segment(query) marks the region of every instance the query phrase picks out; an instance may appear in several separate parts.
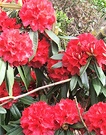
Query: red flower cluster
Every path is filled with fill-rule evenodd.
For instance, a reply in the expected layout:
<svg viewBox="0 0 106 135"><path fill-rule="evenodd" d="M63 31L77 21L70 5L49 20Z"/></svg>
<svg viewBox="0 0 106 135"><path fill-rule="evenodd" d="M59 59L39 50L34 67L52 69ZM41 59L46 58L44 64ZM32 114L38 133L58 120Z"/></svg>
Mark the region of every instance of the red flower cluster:
<svg viewBox="0 0 106 135"><path fill-rule="evenodd" d="M94 36L89 33L86 33L82 34L77 37L79 39L71 40L70 40L67 46L66 52L65 53L63 57L63 64L72 75L79 74L80 67L86 64L88 57L92 56L93 57L96 59L99 65L100 66L102 67L105 63L106 65L106 47L105 43L101 40L97 40Z"/></svg>
<svg viewBox="0 0 106 135"><path fill-rule="evenodd" d="M42 40L38 42L38 46L37 51L34 57L29 63L29 65L35 68L40 68L42 66L46 63L49 56L49 44L44 37L43 39L42 39Z"/></svg>
<svg viewBox="0 0 106 135"><path fill-rule="evenodd" d="M7 91L5 82L3 82L0 86L0 98L6 97L9 96L8 91ZM17 96L21 94L21 88L18 83L18 82L15 81L13 87L13 96ZM13 105L12 104L17 102L17 100L13 100L15 101L12 101L2 106L5 108L8 109L11 109L9 108ZM5 101L7 100L0 102L1 103L7 102Z"/></svg>
<svg viewBox="0 0 106 135"><path fill-rule="evenodd" d="M80 122L80 116L79 118L78 110L76 106L76 104L74 100L67 99L63 99L58 103L57 103L54 109L55 113L55 122L59 125L59 129L63 124L67 124L66 123L71 125L77 123L79 120ZM81 115L83 113L83 109L81 108L80 104L78 104Z"/></svg>
<svg viewBox="0 0 106 135"><path fill-rule="evenodd" d="M40 102L35 103L31 105L31 106L27 108L23 111L22 116L20 120L21 125L23 129L23 133L26 135L54 135L54 117L52 108L44 102L40 101Z"/></svg>
<svg viewBox="0 0 106 135"><path fill-rule="evenodd" d="M57 60L49 59L48 61L47 68L49 75L49 77L55 81L60 81L65 79L69 79L68 78L69 73L66 68L63 67L59 68L52 68L52 66L58 62Z"/></svg>
<svg viewBox="0 0 106 135"><path fill-rule="evenodd" d="M1 8L0 11L0 31L4 31L4 30L13 28L16 29L20 28L20 24L17 24L16 19L17 18L10 18L8 17L6 12L4 10L3 12Z"/></svg>
<svg viewBox="0 0 106 135"><path fill-rule="evenodd" d="M54 10L51 2L47 0L29 0L25 2L22 7L19 13L19 15L23 23L23 24L25 27L30 25L30 26L34 32L35 31L40 30L42 33L47 27L47 29L51 29L53 24L54 23L56 19L55 20Z"/></svg>
<svg viewBox="0 0 106 135"><path fill-rule="evenodd" d="M20 33L18 29L9 29L11 30L7 30L3 32L2 33L0 36L0 58L1 56L4 61L8 61L10 64L11 65L15 66L24 65L28 62L29 57L31 56L33 52L32 47L32 42L27 33Z"/></svg>
<svg viewBox="0 0 106 135"><path fill-rule="evenodd" d="M84 116L85 122L87 126L90 131L95 131L96 133L96 135L106 135L106 103L100 102L96 104L95 104L92 106L90 108L85 114Z"/></svg>
<svg viewBox="0 0 106 135"><path fill-rule="evenodd" d="M29 107L24 110L22 114L22 116L20 120L21 126L25 135L54 135L54 133L57 129L61 128L62 125L67 123L68 124L74 124L79 121L80 121L79 114L78 116L78 111L76 107L75 101L73 101L69 99L62 99L61 101L54 106L50 106L48 105L44 102L40 101L41 102L34 103ZM79 104L79 106L80 111L82 114L83 110Z"/></svg>

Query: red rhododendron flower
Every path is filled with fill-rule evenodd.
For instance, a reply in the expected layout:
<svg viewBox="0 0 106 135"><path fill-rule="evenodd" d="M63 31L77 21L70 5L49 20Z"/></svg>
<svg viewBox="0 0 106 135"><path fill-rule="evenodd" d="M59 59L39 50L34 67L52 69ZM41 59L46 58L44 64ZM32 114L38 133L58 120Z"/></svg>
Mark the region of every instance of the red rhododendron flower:
<svg viewBox="0 0 106 135"><path fill-rule="evenodd" d="M38 46L37 51L34 57L29 63L29 65L35 67L35 68L39 68L45 64L46 63L49 56L49 44L44 37L42 40L38 42Z"/></svg>
<svg viewBox="0 0 106 135"><path fill-rule="evenodd" d="M53 68L51 67L59 61L57 60L50 59L48 60L47 69L48 73L50 78L54 80L55 81L60 81L65 79L69 79L68 78L69 73L66 68L62 67L58 68Z"/></svg>
<svg viewBox="0 0 106 135"><path fill-rule="evenodd" d="M25 108L26 109L22 112L22 116L20 120L21 126L23 129L23 133L26 135L54 135L54 121L53 108L52 110L51 106L47 105L45 102L41 101L40 102L34 103L30 106L31 107Z"/></svg>
<svg viewBox="0 0 106 135"><path fill-rule="evenodd" d="M29 37L28 33L20 33L18 29L9 29L11 30L7 30L3 32L2 33L0 36L0 58L1 56L4 61L8 61L10 64L11 65L15 66L24 65L28 62L29 57L31 56L33 52L32 47L32 42L30 38Z"/></svg>
<svg viewBox="0 0 106 135"><path fill-rule="evenodd" d="M78 109L77 109L75 101L70 99L61 99L61 101L55 105L57 106L54 107L55 117L55 122L59 125L58 128L59 128L64 124L71 124L71 125L76 123L81 120L80 119L78 112ZM80 104L78 104L81 115L83 113L83 109L81 108Z"/></svg>
<svg viewBox="0 0 106 135"><path fill-rule="evenodd" d="M92 106L90 108L85 114L84 116L85 122L87 126L90 131L95 131L96 133L96 135L106 135L106 103L100 102L96 104L95 104Z"/></svg>
<svg viewBox="0 0 106 135"><path fill-rule="evenodd" d="M89 55L85 53L87 52L84 52L79 44L79 39L75 39L77 40L70 40L70 42L69 42L65 53L64 54L62 61L63 62L63 66L67 68L67 69L71 74L72 75L79 74L79 71L81 67L82 66L86 64L88 56Z"/></svg>
<svg viewBox="0 0 106 135"><path fill-rule="evenodd" d="M25 2L20 10L19 15L23 23L23 24L25 27L30 25L30 26L34 32L35 31L40 30L42 33L47 27L47 29L51 29L53 24L54 23L56 19L55 20L54 10L51 2L47 0L30 0Z"/></svg>
<svg viewBox="0 0 106 135"><path fill-rule="evenodd" d="M100 65L98 66L102 67L103 64L106 65L106 45L103 40L97 40L92 34L88 33L83 33L85 34L82 34L78 36L80 44L83 50L84 51L90 56L92 56L96 59L98 64Z"/></svg>
<svg viewBox="0 0 106 135"><path fill-rule="evenodd" d="M8 96L9 96L8 91L6 88L6 85L4 81L0 86L0 98L2 98ZM17 96L21 94L21 88L18 82L15 81L13 87L13 96ZM9 109L11 109L9 108L13 105L12 104L17 102L17 100L13 100L13 101L6 103L8 104L3 105L4 108ZM7 102L5 101L7 100L0 102L1 103Z"/></svg>

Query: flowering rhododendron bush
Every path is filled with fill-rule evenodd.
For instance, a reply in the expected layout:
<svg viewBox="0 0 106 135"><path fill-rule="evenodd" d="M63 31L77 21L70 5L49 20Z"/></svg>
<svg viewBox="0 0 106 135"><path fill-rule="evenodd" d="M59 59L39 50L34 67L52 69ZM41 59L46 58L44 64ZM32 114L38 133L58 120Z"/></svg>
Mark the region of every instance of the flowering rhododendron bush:
<svg viewBox="0 0 106 135"><path fill-rule="evenodd" d="M106 65L106 43L101 39L99 40L90 33L83 33L77 36L78 37L56 35L55 31L56 23L56 14L52 4L49 0L18 0L14 1L10 0L2 0L0 3L0 69L0 135L106 135ZM62 44L61 39L67 40Z"/></svg>

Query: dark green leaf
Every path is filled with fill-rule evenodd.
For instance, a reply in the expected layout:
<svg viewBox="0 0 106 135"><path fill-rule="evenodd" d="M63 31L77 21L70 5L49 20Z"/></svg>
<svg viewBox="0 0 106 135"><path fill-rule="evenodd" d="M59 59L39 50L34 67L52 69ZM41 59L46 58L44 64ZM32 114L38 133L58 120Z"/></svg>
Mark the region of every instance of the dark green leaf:
<svg viewBox="0 0 106 135"><path fill-rule="evenodd" d="M5 109L2 107L0 107L0 114L6 114L7 113L6 109Z"/></svg>
<svg viewBox="0 0 106 135"><path fill-rule="evenodd" d="M76 75L74 76L72 76L70 83L70 87L71 91L76 87L78 80L78 76Z"/></svg>
<svg viewBox="0 0 106 135"><path fill-rule="evenodd" d="M95 71L97 75L97 76L103 85L104 87L106 83L106 77L101 67L100 68L96 62L94 65Z"/></svg>
<svg viewBox="0 0 106 135"><path fill-rule="evenodd" d="M84 128L83 124L81 123L77 123L70 126L70 127L74 129L77 129Z"/></svg>
<svg viewBox="0 0 106 135"><path fill-rule="evenodd" d="M8 84L9 94L11 96L13 96L13 91L12 88L13 90L14 78L14 71L13 67L12 67L8 64L7 77Z"/></svg>
<svg viewBox="0 0 106 135"><path fill-rule="evenodd" d="M59 62L58 62L51 67L53 68L59 68L63 66L61 61Z"/></svg>
<svg viewBox="0 0 106 135"><path fill-rule="evenodd" d="M48 100L46 96L47 95L42 94L40 97L40 101L44 101L47 102Z"/></svg>
<svg viewBox="0 0 106 135"><path fill-rule="evenodd" d="M8 131L6 135L24 135L22 132L22 128L19 126L17 126L12 129Z"/></svg>
<svg viewBox="0 0 106 135"><path fill-rule="evenodd" d="M93 86L95 91L98 97L99 93L100 95L102 85L101 84L98 78L96 78L92 80Z"/></svg>
<svg viewBox="0 0 106 135"><path fill-rule="evenodd" d="M67 98L67 94L68 88L67 87L67 83L61 85L60 93L60 97L63 98Z"/></svg>
<svg viewBox="0 0 106 135"><path fill-rule="evenodd" d="M86 65L82 66L80 69L80 76L85 72L89 65L91 60L91 58L89 58Z"/></svg>
<svg viewBox="0 0 106 135"><path fill-rule="evenodd" d="M10 109L11 113L16 120L17 120L21 117L21 113L20 112L15 104L14 103Z"/></svg>
<svg viewBox="0 0 106 135"><path fill-rule="evenodd" d="M58 48L57 44L52 41L50 42L51 44L50 45L51 49L50 47L52 55L59 53L58 52Z"/></svg>
<svg viewBox="0 0 106 135"><path fill-rule="evenodd" d="M70 130L66 131L67 133L67 135L74 135L72 131Z"/></svg>
<svg viewBox="0 0 106 135"><path fill-rule="evenodd" d="M0 57L0 85L1 85L5 77L6 67L6 62L4 62Z"/></svg>
<svg viewBox="0 0 106 135"><path fill-rule="evenodd" d="M82 72L84 73L80 76L83 86L87 89L89 89L89 84L88 77L86 72Z"/></svg>
<svg viewBox="0 0 106 135"><path fill-rule="evenodd" d="M69 36L59 36L59 38L72 40L75 39L79 39L77 37Z"/></svg>
<svg viewBox="0 0 106 135"><path fill-rule="evenodd" d="M24 103L25 104L29 105L35 102L33 98L29 96L24 96L26 97L20 98L20 101Z"/></svg>
<svg viewBox="0 0 106 135"><path fill-rule="evenodd" d="M64 54L62 53L58 54L56 54L51 57L52 59L57 60L61 60Z"/></svg>
<svg viewBox="0 0 106 135"><path fill-rule="evenodd" d="M29 61L31 61L35 55L37 50L38 44L38 31L35 32L31 31L30 30L29 34L31 41L32 39L33 47L33 54L30 58Z"/></svg>
<svg viewBox="0 0 106 135"><path fill-rule="evenodd" d="M15 128L13 126L9 125L1 125L4 130L7 131L12 130L10 129ZM0 135L1 135L1 134L0 133Z"/></svg>
<svg viewBox="0 0 106 135"><path fill-rule="evenodd" d="M22 80L23 81L26 88L27 90L27 82L23 71L21 67L19 65L17 68Z"/></svg>

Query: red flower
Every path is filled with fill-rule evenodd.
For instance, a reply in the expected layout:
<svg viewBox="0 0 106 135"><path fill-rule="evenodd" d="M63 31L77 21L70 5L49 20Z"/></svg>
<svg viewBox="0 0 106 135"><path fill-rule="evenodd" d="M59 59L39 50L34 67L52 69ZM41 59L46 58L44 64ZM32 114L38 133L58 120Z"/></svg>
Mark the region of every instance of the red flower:
<svg viewBox="0 0 106 135"><path fill-rule="evenodd" d="M28 0L28 1L24 3L19 13L19 15L23 23L23 24L25 27L30 25L30 26L34 32L35 31L40 30L42 33L47 27L47 29L51 29L53 24L54 23L56 19L55 20L54 10L51 2L47 0Z"/></svg>
<svg viewBox="0 0 106 135"><path fill-rule="evenodd" d="M81 46L83 50L84 51L90 56L92 56L96 59L98 64L100 65L98 66L102 67L103 64L106 65L106 45L103 40L97 40L94 36L89 33L84 33L86 34L82 34L78 36L80 43Z"/></svg>
<svg viewBox="0 0 106 135"><path fill-rule="evenodd" d="M5 96L9 96L8 92L6 88L5 82L3 82L0 86L0 98L7 97ZM17 96L21 94L21 88L18 83L18 82L15 81L13 87L13 96ZM6 103L8 104L3 105L4 108L9 109L10 109L10 108L13 104L14 103L18 102L16 101L18 100L13 100L13 101ZM7 102L5 101L7 100L0 102L2 103Z"/></svg>
<svg viewBox="0 0 106 135"><path fill-rule="evenodd" d="M25 109L22 113L22 116L20 120L21 126L23 129L23 133L26 135L54 135L54 120L53 109L48 105L44 102L43 101L39 101L41 102L34 103L29 107Z"/></svg>
<svg viewBox="0 0 106 135"><path fill-rule="evenodd" d="M64 54L62 61L63 62L63 66L67 68L67 69L71 74L72 75L79 74L79 71L81 67L82 66L86 64L88 56L86 53L87 52L84 52L79 44L79 39L75 39L77 40L70 40L70 42L69 42L65 53Z"/></svg>
<svg viewBox="0 0 106 135"><path fill-rule="evenodd" d="M29 65L36 68L40 68L42 66L46 63L49 56L49 44L44 37L40 42L39 40L37 51L34 57L29 63Z"/></svg>
<svg viewBox="0 0 106 135"><path fill-rule="evenodd" d="M24 65L28 62L29 57L31 56L33 52L32 47L32 42L27 33L20 33L18 29L9 29L11 30L7 30L3 32L0 36L0 58L1 56L4 61L8 61L11 65L15 66Z"/></svg>
<svg viewBox="0 0 106 135"><path fill-rule="evenodd" d="M48 73L50 78L54 80L55 81L60 81L65 79L69 79L68 78L69 73L66 68L63 67L59 68L52 68L52 66L58 62L60 61L56 60L50 59L48 60L47 69Z"/></svg>
<svg viewBox="0 0 106 135"><path fill-rule="evenodd" d="M55 121L57 124L59 129L62 125L67 124L72 124L70 125L77 123L79 120L80 122L80 119L76 105L75 101L70 99L61 99L61 101L55 105L57 106L54 107L55 117ZM83 113L83 109L81 108L80 104L78 104L81 115Z"/></svg>
<svg viewBox="0 0 106 135"><path fill-rule="evenodd" d="M100 102L96 104L95 104L92 106L90 108L85 114L84 116L85 122L87 126L90 131L95 131L96 133L96 135L106 135L106 103Z"/></svg>

